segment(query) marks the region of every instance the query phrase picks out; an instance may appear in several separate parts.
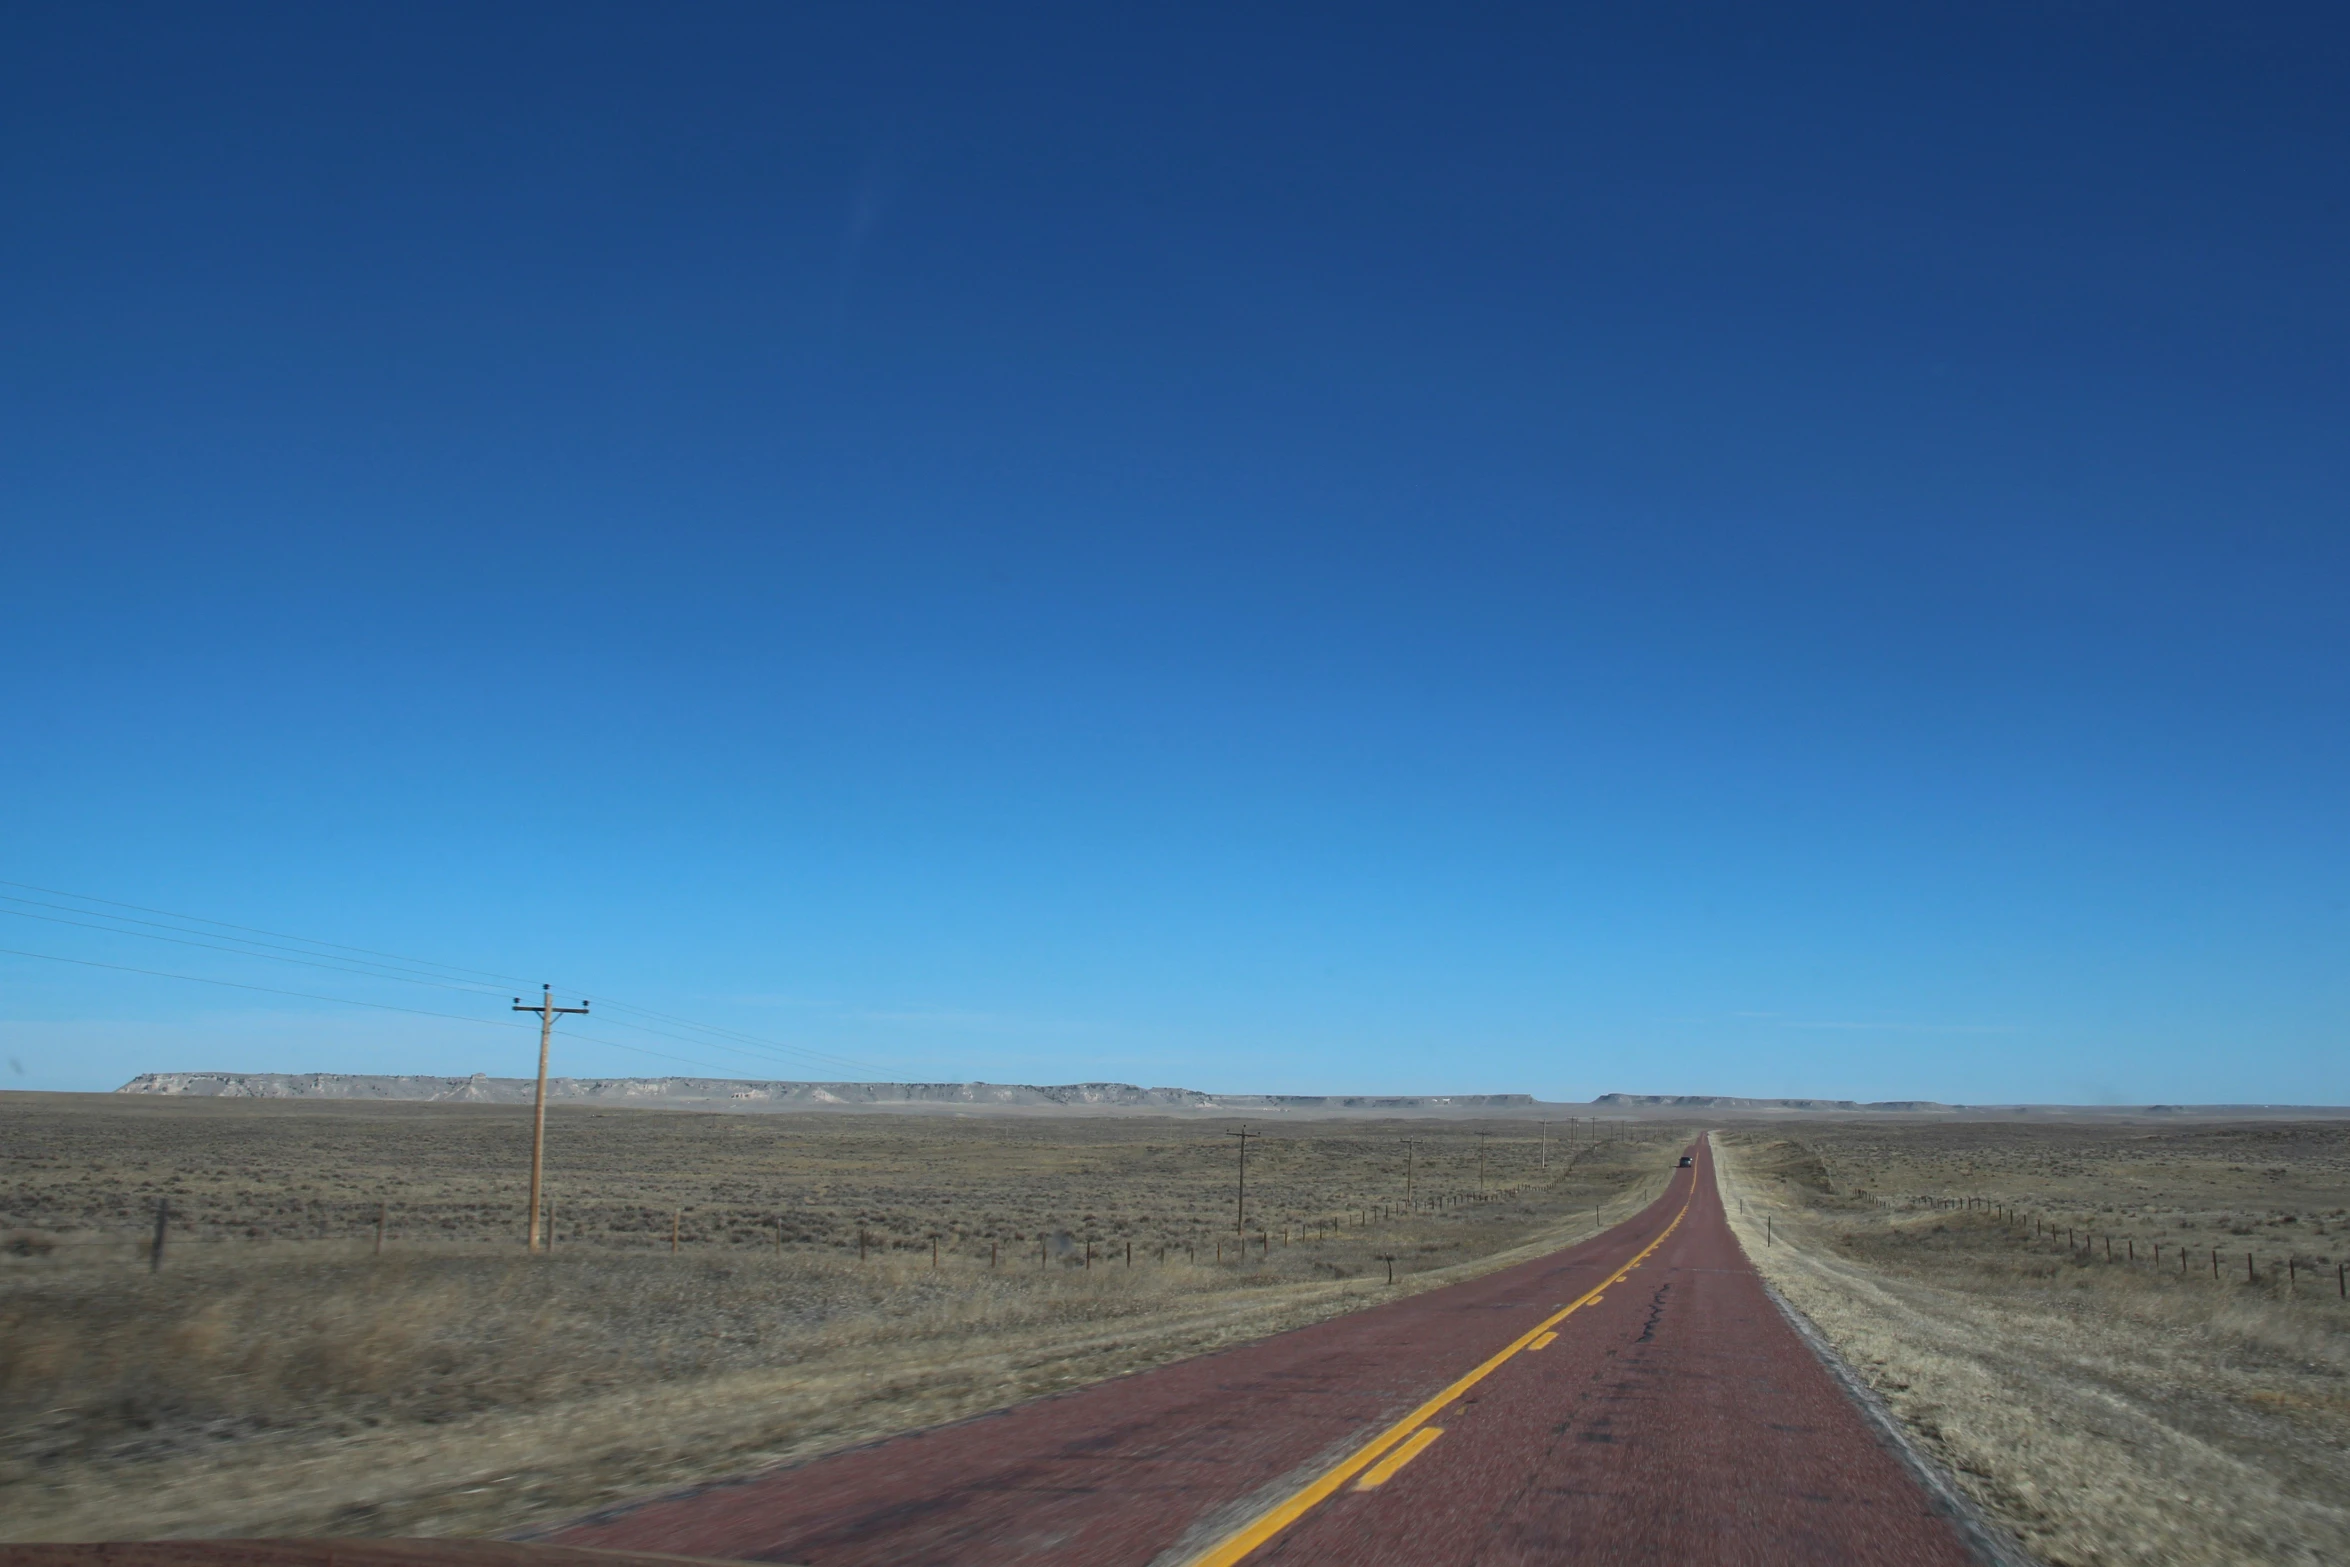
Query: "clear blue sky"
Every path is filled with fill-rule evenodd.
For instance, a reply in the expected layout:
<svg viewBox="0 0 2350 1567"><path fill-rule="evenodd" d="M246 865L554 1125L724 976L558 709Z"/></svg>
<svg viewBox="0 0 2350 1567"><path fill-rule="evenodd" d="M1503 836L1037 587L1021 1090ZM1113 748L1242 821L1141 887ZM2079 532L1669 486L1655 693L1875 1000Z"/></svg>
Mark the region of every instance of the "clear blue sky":
<svg viewBox="0 0 2350 1567"><path fill-rule="evenodd" d="M696 1066L574 1040L557 1070L1135 1081L1234 1090L1672 1091L1995 1100L2350 1101L2345 686L2350 680L2350 22L2322 7L599 6L15 5L0 20L1 877L622 998L775 1043L756 1061L596 1026ZM467 1023L8 955L0 958L1 1085L95 1089L148 1069L529 1070L531 1038ZM12 916L4 948L507 1021L508 994L436 991Z"/></svg>

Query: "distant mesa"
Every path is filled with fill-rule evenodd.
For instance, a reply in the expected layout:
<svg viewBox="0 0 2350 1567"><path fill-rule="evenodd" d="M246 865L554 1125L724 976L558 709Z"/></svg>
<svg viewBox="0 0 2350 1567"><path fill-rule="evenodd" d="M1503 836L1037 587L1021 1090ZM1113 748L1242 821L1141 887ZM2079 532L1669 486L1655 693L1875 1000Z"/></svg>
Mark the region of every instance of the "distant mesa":
<svg viewBox="0 0 2350 1567"><path fill-rule="evenodd" d="M1537 1101L1529 1094L1347 1096L1216 1094L1189 1089L1100 1082L1052 1086L982 1083L874 1083L665 1078L549 1078L549 1102L742 1111L847 1110L1130 1111L1152 1113L1278 1112L1337 1113L1496 1111L1533 1108ZM146 1073L133 1079L116 1092L186 1097L371 1100L413 1102L529 1103L535 1094L535 1079L316 1073Z"/></svg>
<svg viewBox="0 0 2350 1567"><path fill-rule="evenodd" d="M1918 1100L1863 1102L1841 1099L1789 1098L1762 1098L1695 1095L1632 1095L1608 1092L1591 1101L1595 1105L1612 1108L1641 1109L1774 1109L1824 1111L1859 1111L1930 1112L1960 1108L1938 1102Z"/></svg>
<svg viewBox="0 0 2350 1567"><path fill-rule="evenodd" d="M1586 1104L1540 1100L1529 1094L1365 1095L1234 1094L1106 1082L1057 1085L853 1082L664 1077L660 1078L549 1078L551 1103L754 1112L845 1111L987 1114L1296 1115L1301 1117L1480 1116L1579 1118L1586 1113L1632 1120L1668 1120L1711 1111L1732 1119L1811 1114L1912 1115L1961 1118L2042 1113L2067 1119L2144 1116L2251 1119L2350 1115L2344 1107L2260 1105L2159 1106L1963 1105L1926 1100L1858 1101L1846 1099L1604 1093ZM285 1073L165 1072L141 1074L116 1091L123 1094L236 1099L530 1104L536 1080L519 1077Z"/></svg>

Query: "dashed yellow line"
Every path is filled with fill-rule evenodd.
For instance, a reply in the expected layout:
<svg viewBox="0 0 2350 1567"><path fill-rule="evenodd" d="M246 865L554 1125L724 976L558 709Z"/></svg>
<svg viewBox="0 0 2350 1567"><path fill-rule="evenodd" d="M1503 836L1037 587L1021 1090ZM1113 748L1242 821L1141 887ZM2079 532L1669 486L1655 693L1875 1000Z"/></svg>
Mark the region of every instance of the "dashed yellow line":
<svg viewBox="0 0 2350 1567"><path fill-rule="evenodd" d="M1527 1347L1530 1352L1542 1350L1557 1339L1559 1335L1554 1331L1545 1331Z"/></svg>
<svg viewBox="0 0 2350 1567"><path fill-rule="evenodd" d="M1355 1490L1370 1490L1382 1485L1411 1460L1443 1434L1443 1427L1424 1426L1385 1456L1355 1483Z"/></svg>
<svg viewBox="0 0 2350 1567"><path fill-rule="evenodd" d="M1430 1419L1519 1353L1556 1338L1553 1328L1575 1312L1592 1303L1651 1256L1677 1230L1694 1200L1696 1171L1691 1170L1691 1196L1660 1234L1614 1274L1547 1318L1274 1507L1189 1560L1183 1567L1232 1567L1376 1463L1357 1488L1365 1489L1382 1484L1441 1434L1441 1428L1428 1427Z"/></svg>

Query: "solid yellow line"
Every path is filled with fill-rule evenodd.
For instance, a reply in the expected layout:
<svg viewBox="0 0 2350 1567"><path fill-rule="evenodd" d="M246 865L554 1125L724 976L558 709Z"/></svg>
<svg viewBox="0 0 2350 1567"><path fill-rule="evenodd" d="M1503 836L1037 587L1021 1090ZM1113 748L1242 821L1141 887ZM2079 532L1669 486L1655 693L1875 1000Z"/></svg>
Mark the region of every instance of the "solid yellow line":
<svg viewBox="0 0 2350 1567"><path fill-rule="evenodd" d="M1387 1482L1398 1471L1444 1433L1441 1427L1425 1426L1391 1452L1357 1481L1354 1488L1359 1491L1373 1489Z"/></svg>
<svg viewBox="0 0 2350 1567"><path fill-rule="evenodd" d="M1399 1442L1416 1432L1438 1413L1570 1315L1595 1300L1651 1256L1679 1226L1694 1200L1695 1174L1692 1169L1692 1196L1655 1240L1610 1277L1550 1316L1273 1508L1185 1563L1183 1567L1231 1567L1287 1528Z"/></svg>

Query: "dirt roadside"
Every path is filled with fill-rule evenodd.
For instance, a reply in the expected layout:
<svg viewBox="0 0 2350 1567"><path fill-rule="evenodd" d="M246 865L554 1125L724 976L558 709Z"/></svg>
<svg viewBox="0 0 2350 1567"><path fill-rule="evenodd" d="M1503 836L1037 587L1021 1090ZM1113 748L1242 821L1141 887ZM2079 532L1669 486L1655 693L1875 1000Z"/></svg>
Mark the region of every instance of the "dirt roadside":
<svg viewBox="0 0 2350 1567"><path fill-rule="evenodd" d="M1889 1241L1940 1223L1931 1239L1947 1242L1954 1226L1835 1197L1812 1151L1777 1134L1733 1132L1714 1136L1731 1225L1768 1280L1807 1315L1984 1510L2050 1566L2336 1562L2350 1547L2350 1336L2252 1294L2171 1286L2167 1276L2042 1264L1990 1225L1956 1229L1968 1252L1884 1246L1865 1263L1854 1256L1881 1230Z"/></svg>

